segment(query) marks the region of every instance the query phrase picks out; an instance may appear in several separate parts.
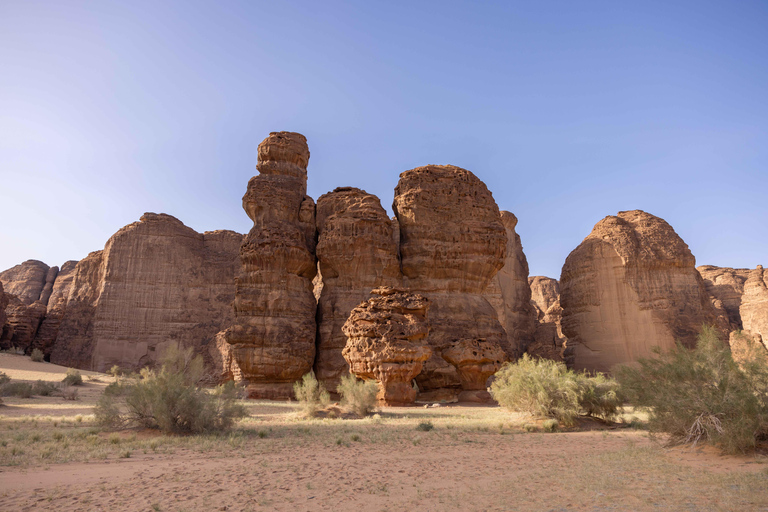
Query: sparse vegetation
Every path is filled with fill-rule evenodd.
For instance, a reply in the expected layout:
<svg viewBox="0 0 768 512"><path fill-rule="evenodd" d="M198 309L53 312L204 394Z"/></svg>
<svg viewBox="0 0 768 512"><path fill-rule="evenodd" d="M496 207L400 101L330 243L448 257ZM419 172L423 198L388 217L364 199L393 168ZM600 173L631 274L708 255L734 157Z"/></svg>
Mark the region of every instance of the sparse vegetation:
<svg viewBox="0 0 768 512"><path fill-rule="evenodd" d="M647 409L650 415L648 424L650 431L668 434L672 443L694 443L707 441L730 453L748 452L754 449L759 441L768 438L768 362L763 350L749 350L745 358L739 365L734 361L729 350L713 328L705 327L700 335L695 349L687 349L680 345L667 353L659 353L657 358L641 359L637 367L626 366L619 369L617 375L622 391L633 404Z"/></svg>
<svg viewBox="0 0 768 512"><path fill-rule="evenodd" d="M321 383L317 381L313 371L304 375L301 380L294 383L294 393L296 398L300 405L301 410L304 416L309 417L314 417L319 410L327 406L330 402L330 395Z"/></svg>
<svg viewBox="0 0 768 512"><path fill-rule="evenodd" d="M434 429L434 424L430 421L422 421L417 425L416 430L421 431L430 431Z"/></svg>
<svg viewBox="0 0 768 512"><path fill-rule="evenodd" d="M114 383L109 386L93 410L98 425L109 428L133 425L157 429L169 433L201 433L222 431L231 427L236 420L246 415L245 409L235 401L236 390L232 382L219 386L211 393L198 386L203 370L202 357L194 356L191 348L184 350L173 349L166 352L161 360L162 366L159 371L143 369L139 381L131 384ZM128 412L123 415L119 402L122 397Z"/></svg>
<svg viewBox="0 0 768 512"><path fill-rule="evenodd" d="M81 373L75 369L72 368L68 369L65 377L62 381L63 384L67 386L79 386L83 384L83 379Z"/></svg>
<svg viewBox="0 0 768 512"><path fill-rule="evenodd" d="M372 380L358 380L352 373L341 377L341 381L337 389L338 392L341 396L341 405L362 417L367 416L375 410L377 404L377 400L376 396L378 391L377 383Z"/></svg>
<svg viewBox="0 0 768 512"><path fill-rule="evenodd" d="M585 373L577 373L569 369L562 363L550 360L533 358L526 354L515 363L505 365L496 375L496 379L491 387L491 393L496 401L503 407L516 412L524 412L536 417L553 418L565 426L573 426L577 417L582 414L610 420L616 416L622 401L618 393L618 387L616 383L602 375L591 376Z"/></svg>
<svg viewBox="0 0 768 512"><path fill-rule="evenodd" d="M43 353L40 349L37 348L33 349L30 355L30 359L34 362L43 362L44 360L44 355Z"/></svg>

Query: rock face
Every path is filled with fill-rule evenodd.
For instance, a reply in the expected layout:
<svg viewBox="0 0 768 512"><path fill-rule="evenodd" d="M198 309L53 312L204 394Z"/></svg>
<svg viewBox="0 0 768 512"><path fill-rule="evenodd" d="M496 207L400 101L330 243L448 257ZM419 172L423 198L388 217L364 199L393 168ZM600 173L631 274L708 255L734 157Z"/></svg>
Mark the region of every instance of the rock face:
<svg viewBox="0 0 768 512"><path fill-rule="evenodd" d="M318 271L315 255L315 203L306 193L307 167L309 159L309 150L305 138L300 134L288 132L274 132L259 145L257 168L261 174L250 179L242 207L255 224L240 246L240 270L236 279L235 322L224 334L227 345L221 359L232 362L229 370L236 379L247 382L249 397L283 398L292 396L292 384L312 368L315 355L316 322L315 315L317 304L313 291L313 279Z"/></svg>
<svg viewBox="0 0 768 512"><path fill-rule="evenodd" d="M50 356L57 338L60 324L65 312L66 306L71 284L78 261L68 261L63 264L56 277L53 283L47 305L47 311L43 320L35 336L32 347L40 349L43 353L46 360L50 360Z"/></svg>
<svg viewBox="0 0 768 512"><path fill-rule="evenodd" d="M518 358L533 340L536 327L536 315L531 302L531 289L528 283L528 264L522 248L520 237L515 231L517 219L511 212L501 211L501 220L507 235L506 257L502 269L494 276L484 294L487 299L497 312L498 318L507 335L504 349L510 359Z"/></svg>
<svg viewBox="0 0 768 512"><path fill-rule="evenodd" d="M429 332L427 316L429 301L423 296L387 287L382 287L372 291L374 296L353 309L342 329L348 339L342 354L353 373L361 378L377 380L379 387L378 399L388 405L413 403L417 393L412 384L413 379L421 372L423 364L431 355L432 351L426 339Z"/></svg>
<svg viewBox="0 0 768 512"><path fill-rule="evenodd" d="M357 188L338 188L317 200L317 221L318 241L316 251L323 285L318 304L317 318L318 326L317 355L314 368L316 376L330 390L335 390L342 375L348 373L349 367L342 354L348 338L341 330L352 310L369 297L371 290L382 286L397 287L402 285L399 260L391 222L377 197Z"/></svg>
<svg viewBox="0 0 768 512"><path fill-rule="evenodd" d="M30 305L34 302L40 300L44 289L49 281L51 285L56 276L56 272L58 268L49 275L49 273L52 269L42 262L37 260L28 260L21 264L13 267L0 273L0 281L3 285L5 292L9 294L14 295L25 305ZM42 304L47 304L47 297L45 297Z"/></svg>
<svg viewBox="0 0 768 512"><path fill-rule="evenodd" d="M103 251L92 253L67 272L67 280L53 290L52 296L58 296L56 304L49 308L49 316L58 315L58 334L51 352L51 361L58 364L104 371L115 365L131 369L154 363L169 345L193 346L212 365L209 349L217 332L232 322L231 303L234 298L233 282L237 254L242 235L229 231L198 233L170 215L145 213L139 221L124 227L109 239ZM63 299L66 287L70 287L65 303Z"/></svg>
<svg viewBox="0 0 768 512"><path fill-rule="evenodd" d="M652 355L651 348L656 345L669 350L677 340L688 346L693 346L701 324L715 324L716 317L700 275L695 268L695 259L686 244L664 220L639 210L634 210L607 217L598 223L587 238L569 255L563 267L561 279L562 330L575 349L575 368L608 372L614 365L629 362Z"/></svg>
<svg viewBox="0 0 768 512"><path fill-rule="evenodd" d="M755 360L756 352L759 351L763 357L768 357L768 353L760 335L752 333L748 331L734 331L729 333L729 345L733 359L738 363L741 363Z"/></svg>
<svg viewBox="0 0 768 512"><path fill-rule="evenodd" d="M731 331L743 329L740 312L740 308L744 291L744 284L749 276L750 270L710 266L696 267L703 279L707 292L716 304L718 301L726 312Z"/></svg>
<svg viewBox="0 0 768 512"><path fill-rule="evenodd" d="M36 301L28 305L23 303L19 298L14 295L6 294L6 298L7 304L5 308L5 314L7 318L0 345L0 349L9 349L15 347L22 350L26 353L30 353L32 348L32 342L45 314L46 308L42 302Z"/></svg>
<svg viewBox="0 0 768 512"><path fill-rule="evenodd" d="M453 166L437 166L431 165L403 172L395 191L393 208L398 219L401 263L405 287L429 298L432 330L428 339L433 353L416 380L421 391L428 391L443 388L460 389L461 379L456 367L443 358L443 352L464 339L483 340L488 344L503 347L507 342L507 336L497 317L497 313L483 294L497 272L504 266L507 243L506 232L497 206L486 186L472 172Z"/></svg>
<svg viewBox="0 0 768 512"><path fill-rule="evenodd" d="M2 282L0 282L0 340L4 339L4 332L6 327L7 321L7 316L5 312L5 309L9 302L9 298L4 292Z"/></svg>
<svg viewBox="0 0 768 512"><path fill-rule="evenodd" d="M558 280L543 276L535 276L529 278L531 293L531 303L537 315L537 324L534 336L534 342L528 347L527 352L534 356L565 362L567 366L572 367L574 363L573 350L566 347L567 338L562 334L561 320L562 316L562 309L560 305L560 289Z"/></svg>
<svg viewBox="0 0 768 512"><path fill-rule="evenodd" d="M744 290L739 311L744 330L754 335L760 336L763 343L768 343L768 274L760 264L757 268L749 272L749 275L744 284Z"/></svg>

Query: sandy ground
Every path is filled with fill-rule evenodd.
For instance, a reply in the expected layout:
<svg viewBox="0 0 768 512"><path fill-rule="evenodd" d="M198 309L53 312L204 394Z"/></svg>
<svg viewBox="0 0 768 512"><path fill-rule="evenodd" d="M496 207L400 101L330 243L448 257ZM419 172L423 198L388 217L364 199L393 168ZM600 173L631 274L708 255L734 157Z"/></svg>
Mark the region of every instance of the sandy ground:
<svg viewBox="0 0 768 512"><path fill-rule="evenodd" d="M403 510L565 510L582 511L627 510L768 510L768 479L764 457L721 457L715 449L663 448L644 432L629 429L546 434L498 431L473 427L473 418L505 414L499 409L457 405L427 412L435 417L436 429L419 433L408 422L422 409L394 408L386 412L384 426L357 420L334 420L313 423L304 430L318 432L301 439L302 426L286 421L286 404L258 403L251 408L258 425L271 429L269 437L245 436L235 451L185 447L166 453L136 452L128 458L112 457L105 461L52 464L34 460L23 466L0 466L0 511L31 510L83 511L108 510L246 511L251 510L309 511L320 510L356 511ZM0 409L0 427L16 428L23 418L42 414L71 415L61 399L34 398ZM0 354L0 369L13 377L47 375L50 380L60 380L67 369ZM77 407L88 410L93 400L84 398ZM104 383L91 383L96 397ZM398 432L390 437L381 437L390 428Z"/></svg>

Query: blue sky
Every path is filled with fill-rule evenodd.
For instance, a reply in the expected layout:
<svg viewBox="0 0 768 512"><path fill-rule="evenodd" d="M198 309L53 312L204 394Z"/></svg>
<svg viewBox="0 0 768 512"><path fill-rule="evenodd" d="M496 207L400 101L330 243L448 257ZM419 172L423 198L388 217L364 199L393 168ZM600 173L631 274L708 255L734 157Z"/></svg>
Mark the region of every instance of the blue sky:
<svg viewBox="0 0 768 512"><path fill-rule="evenodd" d="M768 263L768 2L377 2L156 2L45 2L0 0L0 270L34 257L54 266L102 248L109 236L147 211L170 213L198 231L224 229L247 232L251 223L239 205L248 180L255 173L257 144L271 131L288 130L306 134L310 145L309 192L314 198L338 186L357 186L377 195L389 212L399 173L424 164L454 164L471 170L487 184L501 208L514 212L532 275L558 276L564 260L602 217L637 207L666 219L690 246L699 264L745 267Z"/></svg>

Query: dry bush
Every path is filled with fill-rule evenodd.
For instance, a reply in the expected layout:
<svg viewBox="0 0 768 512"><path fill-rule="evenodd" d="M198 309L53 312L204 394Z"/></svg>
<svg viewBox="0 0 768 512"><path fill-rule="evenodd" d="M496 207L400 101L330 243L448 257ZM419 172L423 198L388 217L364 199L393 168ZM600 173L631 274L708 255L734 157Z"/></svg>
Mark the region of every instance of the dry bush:
<svg viewBox="0 0 768 512"><path fill-rule="evenodd" d="M83 384L82 374L78 370L71 368L69 368L66 373L66 375L62 382L65 386L78 386Z"/></svg>
<svg viewBox="0 0 768 512"><path fill-rule="evenodd" d="M539 417L553 418L565 426L573 426L577 417L582 414L603 418L609 420L616 416L622 400L617 391L616 383L602 375L591 376L585 373L577 373L569 369L562 363L546 359L532 358L527 353L515 363L505 365L497 374L491 388L491 394L501 406L513 411L526 413Z"/></svg>
<svg viewBox="0 0 768 512"><path fill-rule="evenodd" d="M377 397L378 387L376 381L370 380L358 380L352 373L341 377L340 383L337 388L337 392L341 395L341 405L350 410L359 416L364 417L374 411L377 405Z"/></svg>
<svg viewBox="0 0 768 512"><path fill-rule="evenodd" d="M30 357L31 361L36 362L43 362L44 360L44 355L43 353L40 349L36 348L31 351Z"/></svg>
<svg viewBox="0 0 768 512"><path fill-rule="evenodd" d="M330 396L322 384L317 381L313 371L304 375L301 380L294 383L294 393L303 414L308 417L314 417L319 410L327 406L330 402Z"/></svg>
<svg viewBox="0 0 768 512"><path fill-rule="evenodd" d="M648 425L651 431L669 434L671 443L696 443L703 440L719 446L727 453L741 453L754 450L760 440L768 438L768 361L763 350L749 350L751 356L738 364L734 361L728 348L720 339L713 328L705 327L699 336L696 349L687 349L681 345L666 353L657 352L658 358L640 359L638 367L625 366L616 371L622 391L634 405L648 409L650 415Z"/></svg>

